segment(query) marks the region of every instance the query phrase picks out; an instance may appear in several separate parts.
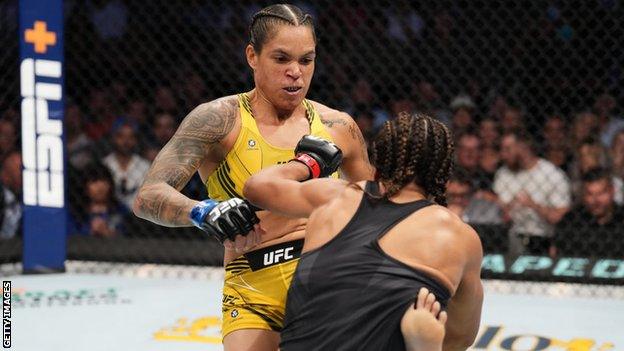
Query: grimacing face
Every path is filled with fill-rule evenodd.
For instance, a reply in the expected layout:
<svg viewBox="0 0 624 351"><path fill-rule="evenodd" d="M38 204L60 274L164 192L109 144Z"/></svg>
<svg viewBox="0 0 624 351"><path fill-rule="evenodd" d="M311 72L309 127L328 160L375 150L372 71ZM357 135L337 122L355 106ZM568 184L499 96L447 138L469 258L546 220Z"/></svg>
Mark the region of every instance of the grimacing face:
<svg viewBox="0 0 624 351"><path fill-rule="evenodd" d="M315 49L316 45L311 28L304 26L278 25L273 34L263 46L259 53L255 51L251 45L247 46L246 52L248 62L254 72L254 79L257 90L279 111L291 111L299 106L307 94L314 73L316 53Z"/></svg>

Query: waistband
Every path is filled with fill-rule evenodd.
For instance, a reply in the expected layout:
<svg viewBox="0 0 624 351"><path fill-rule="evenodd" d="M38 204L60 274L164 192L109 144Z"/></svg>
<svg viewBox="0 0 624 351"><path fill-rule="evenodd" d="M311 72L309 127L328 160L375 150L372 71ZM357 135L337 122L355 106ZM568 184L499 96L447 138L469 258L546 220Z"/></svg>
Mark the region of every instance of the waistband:
<svg viewBox="0 0 624 351"><path fill-rule="evenodd" d="M299 239L273 245L246 253L242 256L248 261L250 269L254 271L290 261L300 258L304 242L304 239Z"/></svg>

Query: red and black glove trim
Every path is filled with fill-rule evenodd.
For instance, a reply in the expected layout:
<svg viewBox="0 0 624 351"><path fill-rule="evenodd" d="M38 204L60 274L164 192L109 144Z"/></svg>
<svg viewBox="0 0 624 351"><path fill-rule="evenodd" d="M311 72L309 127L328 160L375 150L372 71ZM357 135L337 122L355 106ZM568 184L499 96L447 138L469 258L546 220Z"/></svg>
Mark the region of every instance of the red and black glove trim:
<svg viewBox="0 0 624 351"><path fill-rule="evenodd" d="M306 179L312 179L317 178L320 176L321 172L321 168L319 164L316 159L307 154L302 153L297 155L296 155L294 159L292 159L292 161L296 161L302 163L308 167L310 174L309 172L309 177Z"/></svg>

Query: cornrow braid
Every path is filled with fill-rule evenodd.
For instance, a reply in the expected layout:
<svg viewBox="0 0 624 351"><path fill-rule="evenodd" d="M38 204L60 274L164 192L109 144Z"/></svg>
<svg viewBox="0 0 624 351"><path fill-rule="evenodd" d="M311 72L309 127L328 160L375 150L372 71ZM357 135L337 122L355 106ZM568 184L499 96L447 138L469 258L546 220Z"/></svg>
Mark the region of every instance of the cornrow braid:
<svg viewBox="0 0 624 351"><path fill-rule="evenodd" d="M305 14L301 9L296 6L288 4L276 4L264 8L253 15L250 26L250 43L256 52L260 52L265 43L275 35L277 25L308 26L311 30L316 43L316 38L312 18L309 14Z"/></svg>
<svg viewBox="0 0 624 351"><path fill-rule="evenodd" d="M386 190L383 197L388 198L393 196L409 183L414 182L424 189L427 196L440 205L446 206L446 184L451 174L453 147L453 139L449 130L445 125L431 117L423 114L400 113L397 118L386 122L372 144L371 160L377 169L378 180L383 184Z"/></svg>

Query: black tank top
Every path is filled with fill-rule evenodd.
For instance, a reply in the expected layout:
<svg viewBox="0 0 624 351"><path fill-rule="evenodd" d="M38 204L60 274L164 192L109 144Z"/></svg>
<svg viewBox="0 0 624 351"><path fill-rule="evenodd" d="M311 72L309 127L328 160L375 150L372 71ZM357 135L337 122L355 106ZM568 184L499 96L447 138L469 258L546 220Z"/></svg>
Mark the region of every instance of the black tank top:
<svg viewBox="0 0 624 351"><path fill-rule="evenodd" d="M408 306L414 302L420 288L425 287L435 294L438 300L445 307L450 295L447 289L423 273L385 254L377 241L394 226L409 215L431 204L427 199L399 205L386 200L376 199L365 193L355 214L342 231L322 247L302 254L288 293L284 326L281 335L280 349L284 351L313 350L406 350L400 327L400 322ZM379 194L377 183L367 182L366 193Z"/></svg>

